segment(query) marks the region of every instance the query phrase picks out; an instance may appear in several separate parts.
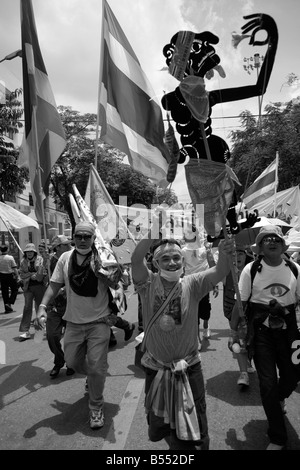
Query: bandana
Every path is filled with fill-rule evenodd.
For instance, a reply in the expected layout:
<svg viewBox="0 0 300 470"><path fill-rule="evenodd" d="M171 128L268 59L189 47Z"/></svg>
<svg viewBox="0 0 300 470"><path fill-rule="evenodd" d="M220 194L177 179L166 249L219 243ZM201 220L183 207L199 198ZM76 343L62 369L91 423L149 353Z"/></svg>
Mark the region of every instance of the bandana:
<svg viewBox="0 0 300 470"><path fill-rule="evenodd" d="M154 251L153 256L153 258L157 260L160 257L164 254L169 252L172 251L178 251L182 256L182 252L181 249L177 244L171 243L167 243L157 247Z"/></svg>
<svg viewBox="0 0 300 470"><path fill-rule="evenodd" d="M209 107L208 94L205 90L205 86L204 79L200 77L192 76L188 76L183 80L179 86L182 95L191 113L195 119L202 123L206 123L209 115Z"/></svg>
<svg viewBox="0 0 300 470"><path fill-rule="evenodd" d="M92 223L83 221L81 222L80 222L76 225L74 233L76 234L77 233L80 231L83 231L89 233L93 235L95 234L95 227Z"/></svg>
<svg viewBox="0 0 300 470"><path fill-rule="evenodd" d="M78 265L76 259L76 250L74 250L72 254L70 259L69 270L69 276L70 286L73 291L78 295L86 297L96 297L98 290L98 279L94 273L91 267L92 251L88 254L81 265Z"/></svg>

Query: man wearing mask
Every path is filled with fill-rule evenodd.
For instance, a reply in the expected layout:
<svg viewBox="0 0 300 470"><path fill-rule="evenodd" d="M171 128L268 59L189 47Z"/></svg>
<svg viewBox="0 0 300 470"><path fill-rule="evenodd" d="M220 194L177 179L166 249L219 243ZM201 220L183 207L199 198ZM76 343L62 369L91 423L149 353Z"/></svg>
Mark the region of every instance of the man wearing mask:
<svg viewBox="0 0 300 470"><path fill-rule="evenodd" d="M59 290L65 285L67 300L66 311L63 318L66 322L66 329L64 337L64 353L66 364L78 373L87 376L87 383L89 395L89 420L91 429L98 429L104 426L104 399L103 394L108 365L107 357L110 334L110 325L107 320L111 315L109 304L108 285L100 274L101 262L98 251L95 245L95 226L88 222L79 222L76 226L74 232L75 249L62 254L57 262L55 269L51 277L49 285L42 300L38 313L38 318L41 325L47 318L46 309L51 299L55 297Z"/></svg>
<svg viewBox="0 0 300 470"><path fill-rule="evenodd" d="M184 260L180 243L173 239L159 239L159 213L164 209L158 208L154 211L152 228L137 245L132 255L132 274L134 285L141 298L143 319L145 328L144 337L145 352L142 361L146 375L145 391L146 395L145 403L150 441L166 439L171 449L196 450L209 450L209 438L206 412L205 389L200 354L198 350L198 305L200 300L228 274L230 267L230 260L234 247L233 240L221 241L219 245L219 258L216 266L199 273L183 276ZM159 272L154 273L147 268L145 257L151 248L153 255L153 262ZM188 411L183 403L188 401Z"/></svg>

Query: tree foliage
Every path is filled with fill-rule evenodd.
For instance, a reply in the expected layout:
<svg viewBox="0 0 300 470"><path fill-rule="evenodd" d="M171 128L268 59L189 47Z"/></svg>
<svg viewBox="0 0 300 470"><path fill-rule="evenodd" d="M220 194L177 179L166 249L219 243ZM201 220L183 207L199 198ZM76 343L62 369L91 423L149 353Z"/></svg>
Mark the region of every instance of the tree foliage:
<svg viewBox="0 0 300 470"><path fill-rule="evenodd" d="M11 139L15 136L23 126L20 120L23 113L21 103L18 98L22 91L21 89L16 89L15 91L11 92L7 90L0 105L0 202L10 201L14 201L15 195L20 194L26 189L25 183L29 181L28 169L18 167L17 163L19 152L15 147L11 140L6 139L6 135Z"/></svg>
<svg viewBox="0 0 300 470"><path fill-rule="evenodd" d="M284 190L296 185L300 184L300 157L299 153L300 145L300 98L284 103L277 102L268 104L265 108L265 112L259 123L248 110L240 113L241 129L231 132L231 137L233 144L231 150L230 166L234 169L242 185L238 192L238 196L242 194L266 168L275 158L277 151L279 156L278 181L278 191Z"/></svg>
<svg viewBox="0 0 300 470"><path fill-rule="evenodd" d="M88 181L91 164L95 164L95 128L96 116L92 114L81 114L70 107L59 106L58 108L66 134L67 144L65 151L53 167L51 175L52 191L51 195L60 208L68 213L70 220L74 224L73 216L69 198L69 194L73 194L73 183L84 197ZM157 192L156 186L145 176L134 170L124 162L126 155L109 145L99 142L97 150L97 170L102 181L115 204L120 204L120 196L126 197L127 205L142 204L148 207L154 203L163 201L171 205L178 201L174 192L170 190Z"/></svg>

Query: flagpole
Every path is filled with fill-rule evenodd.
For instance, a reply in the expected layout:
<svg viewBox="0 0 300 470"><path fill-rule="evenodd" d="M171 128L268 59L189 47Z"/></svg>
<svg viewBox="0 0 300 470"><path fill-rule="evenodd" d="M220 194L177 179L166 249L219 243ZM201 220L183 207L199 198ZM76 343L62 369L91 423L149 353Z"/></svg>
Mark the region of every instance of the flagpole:
<svg viewBox="0 0 300 470"><path fill-rule="evenodd" d="M7 229L14 241L20 252L23 254L23 251L16 240L8 226L2 216L0 214L0 217Z"/></svg>
<svg viewBox="0 0 300 470"><path fill-rule="evenodd" d="M99 125L100 115L99 111L100 105L101 87L103 70L103 64L104 42L104 1L106 0L101 0L101 12L102 10L100 25L100 54L99 71L98 88L97 111L96 133L95 150L95 167L97 168L98 153L99 131Z"/></svg>
<svg viewBox="0 0 300 470"><path fill-rule="evenodd" d="M39 188L38 196L40 199L43 230L45 242L45 248L46 252L48 251L47 242L47 238L48 238L46 230L45 214L42 193L43 195L43 189L41 175L40 159L39 152L38 140L37 127L36 113L37 107L38 106L34 105L32 107L32 120L34 136L34 145L37 158L37 164L38 180ZM50 274L50 263L48 259L48 271Z"/></svg>
<svg viewBox="0 0 300 470"><path fill-rule="evenodd" d="M278 173L279 157L279 153L280 152L276 151L276 157L275 174L275 188L274 201L274 205L273 216L275 219L276 215L277 197L277 193L278 177Z"/></svg>

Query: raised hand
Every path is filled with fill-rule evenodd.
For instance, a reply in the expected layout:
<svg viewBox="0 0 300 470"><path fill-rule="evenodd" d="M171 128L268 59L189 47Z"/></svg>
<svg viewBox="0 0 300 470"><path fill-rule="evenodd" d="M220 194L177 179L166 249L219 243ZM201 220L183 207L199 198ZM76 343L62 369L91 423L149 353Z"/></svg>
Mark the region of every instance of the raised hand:
<svg viewBox="0 0 300 470"><path fill-rule="evenodd" d="M252 14L242 17L245 19L252 19L242 27L242 34L246 34L252 30L251 36L249 42L250 45L257 46L262 46L268 43L273 34L271 34L277 30L275 21L269 15L263 14ZM264 30L268 33L266 39L262 40L256 40L255 37L258 32Z"/></svg>

